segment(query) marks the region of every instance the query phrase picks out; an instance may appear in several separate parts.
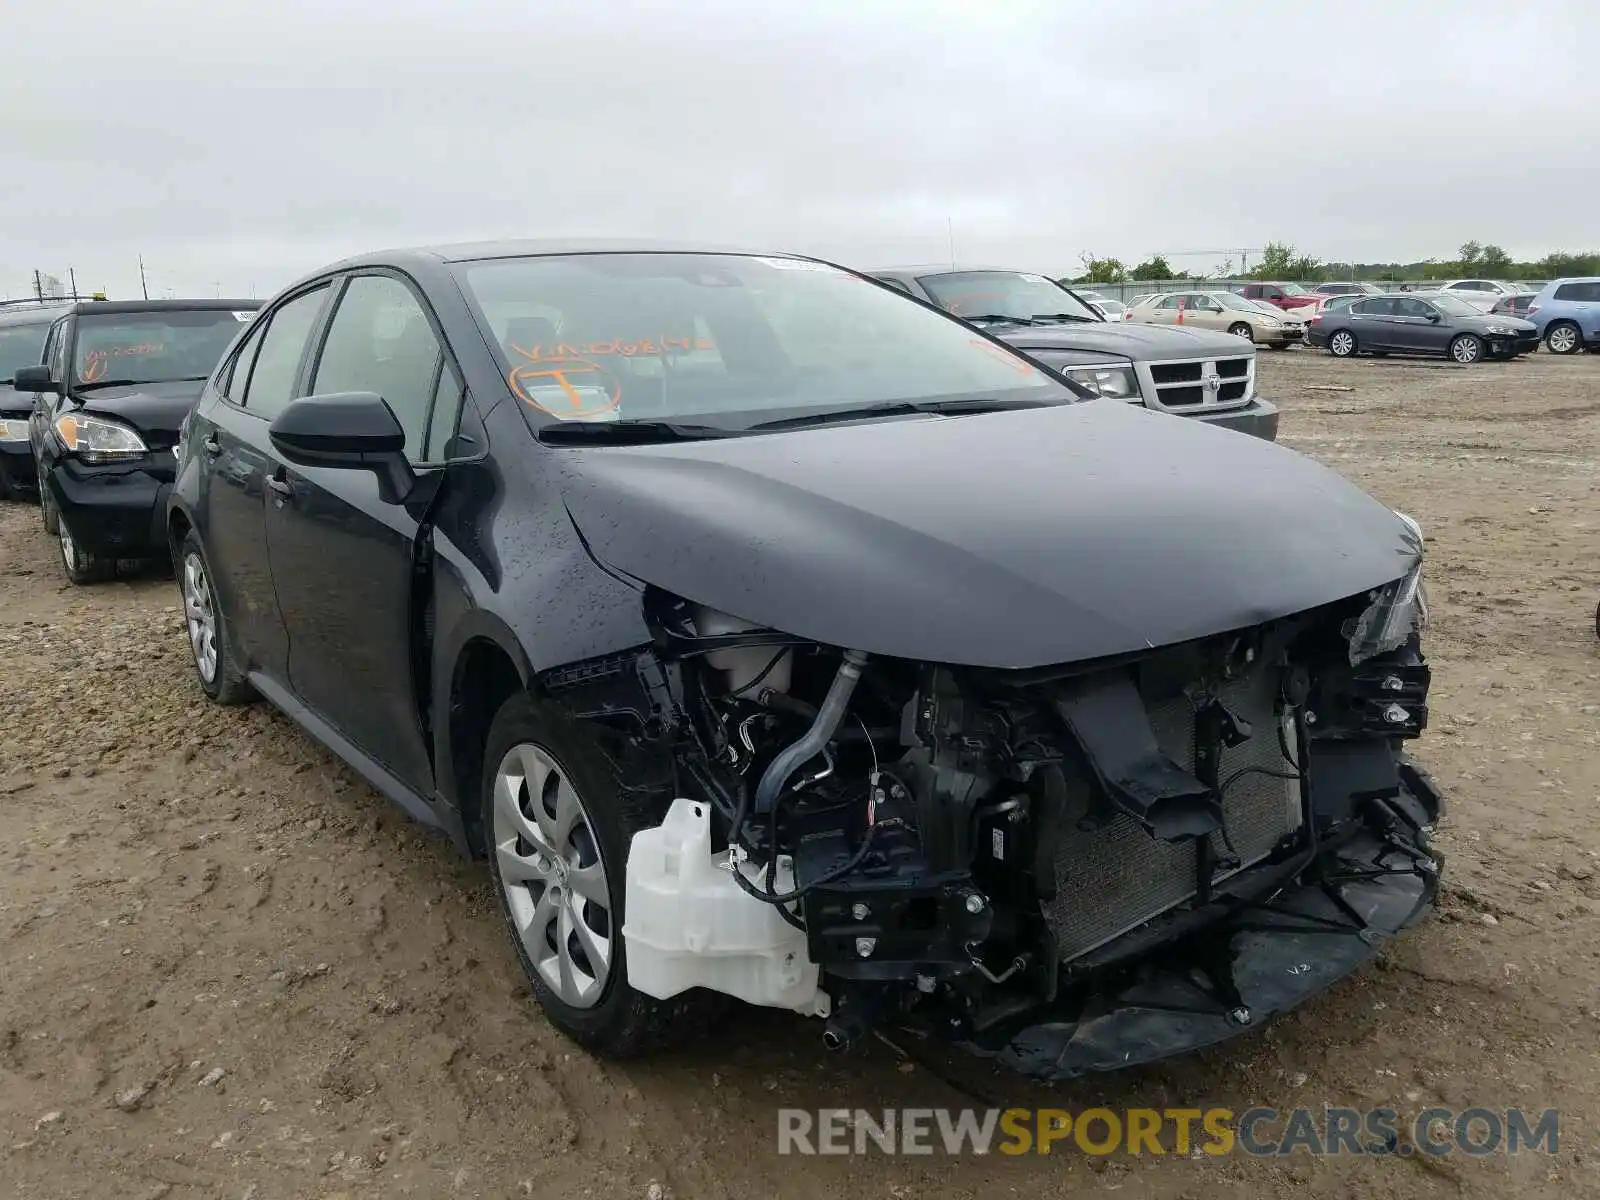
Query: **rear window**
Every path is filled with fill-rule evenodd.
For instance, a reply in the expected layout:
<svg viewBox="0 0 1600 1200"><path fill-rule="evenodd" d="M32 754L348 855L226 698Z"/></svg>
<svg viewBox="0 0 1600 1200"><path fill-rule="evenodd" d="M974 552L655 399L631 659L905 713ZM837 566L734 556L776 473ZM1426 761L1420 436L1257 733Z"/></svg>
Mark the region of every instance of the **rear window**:
<svg viewBox="0 0 1600 1200"><path fill-rule="evenodd" d="M565 255L474 261L455 268L500 356L508 385L534 420L691 420L737 428L792 410L847 408L947 396L999 397L1027 390L1047 397L1064 390L1042 371L962 324L838 268L804 260L734 255L649 253Z"/></svg>
<svg viewBox="0 0 1600 1200"><path fill-rule="evenodd" d="M1600 301L1600 282L1577 282L1558 285L1552 299L1566 301L1589 302Z"/></svg>
<svg viewBox="0 0 1600 1200"><path fill-rule="evenodd" d="M72 364L74 382L79 385L136 384L187 380L198 381L206 379L240 328L253 317L253 312L205 309L82 315L78 318Z"/></svg>
<svg viewBox="0 0 1600 1200"><path fill-rule="evenodd" d="M50 327L48 322L33 324L0 326L0 384L9 384L14 377L17 370L23 367L41 364L44 344Z"/></svg>

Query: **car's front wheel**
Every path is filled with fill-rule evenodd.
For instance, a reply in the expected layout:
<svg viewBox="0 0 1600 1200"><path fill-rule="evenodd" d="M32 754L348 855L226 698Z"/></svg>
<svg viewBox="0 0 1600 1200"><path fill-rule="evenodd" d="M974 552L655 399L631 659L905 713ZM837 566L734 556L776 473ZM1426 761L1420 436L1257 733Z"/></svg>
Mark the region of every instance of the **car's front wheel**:
<svg viewBox="0 0 1600 1200"><path fill-rule="evenodd" d="M67 520L56 511L58 549L64 572L72 584L82 586L106 580L114 574L116 560L102 558L84 548L74 536Z"/></svg>
<svg viewBox="0 0 1600 1200"><path fill-rule="evenodd" d="M1254 336L1252 327L1246 323L1239 322L1232 325L1228 328L1227 332L1233 335L1244 339L1247 341L1253 341Z"/></svg>
<svg viewBox="0 0 1600 1200"><path fill-rule="evenodd" d="M1347 330L1340 329L1330 335L1328 341L1328 348L1331 355L1342 358L1353 356L1357 350L1357 341L1354 334Z"/></svg>
<svg viewBox="0 0 1600 1200"><path fill-rule="evenodd" d="M480 815L490 864L520 963L542 1008L553 1023L590 1051L611 1057L631 1057L665 1044L703 1010L703 994L687 993L663 1002L630 987L622 932L626 862L633 832L657 822L616 786L613 767L589 733L556 707L520 693L506 702L492 723L485 751Z"/></svg>
<svg viewBox="0 0 1600 1200"><path fill-rule="evenodd" d="M1463 365L1469 365L1477 362L1484 357L1485 348L1482 339L1472 334L1461 334L1451 341L1448 348L1449 355L1456 362Z"/></svg>
<svg viewBox="0 0 1600 1200"><path fill-rule="evenodd" d="M255 694L236 661L229 646L225 614L217 600L206 559L197 535L191 530L185 535L174 564L182 597L186 630L197 675L205 694L217 703L228 705L244 703L254 699Z"/></svg>
<svg viewBox="0 0 1600 1200"><path fill-rule="evenodd" d="M1581 335L1577 325L1569 321L1558 321L1551 324L1545 334L1545 345L1552 354L1565 355L1576 353L1581 347Z"/></svg>

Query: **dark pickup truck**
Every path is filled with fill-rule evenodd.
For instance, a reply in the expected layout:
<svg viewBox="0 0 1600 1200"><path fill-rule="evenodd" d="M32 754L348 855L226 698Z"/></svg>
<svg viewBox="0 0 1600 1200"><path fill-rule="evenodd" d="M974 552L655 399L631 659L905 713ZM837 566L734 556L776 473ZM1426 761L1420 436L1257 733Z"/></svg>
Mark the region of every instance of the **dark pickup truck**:
<svg viewBox="0 0 1600 1200"><path fill-rule="evenodd" d="M1256 395L1256 354L1253 345L1231 334L1196 329L1107 321L1069 289L1043 275L1008 269L943 266L873 269L868 275L955 315L1022 350L1035 360L1100 396L1203 421L1271 440L1275 439L1280 415L1276 406Z"/></svg>

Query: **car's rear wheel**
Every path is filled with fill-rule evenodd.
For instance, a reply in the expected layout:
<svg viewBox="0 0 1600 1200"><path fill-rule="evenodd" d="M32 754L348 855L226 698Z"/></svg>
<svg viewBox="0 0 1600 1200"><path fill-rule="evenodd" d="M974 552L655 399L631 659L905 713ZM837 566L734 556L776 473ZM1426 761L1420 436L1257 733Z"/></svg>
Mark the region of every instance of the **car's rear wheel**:
<svg viewBox="0 0 1600 1200"><path fill-rule="evenodd" d="M1358 347L1355 335L1348 330L1340 329L1330 335L1328 341L1328 347L1330 354L1336 357L1349 357L1355 354Z"/></svg>
<svg viewBox="0 0 1600 1200"><path fill-rule="evenodd" d="M207 563L197 535L191 530L186 535L179 550L175 567L183 602L185 625L198 678L207 696L218 703L228 705L244 703L254 698L255 694L236 661L229 645L225 614L217 601Z"/></svg>
<svg viewBox="0 0 1600 1200"><path fill-rule="evenodd" d="M521 966L539 1003L552 1023L592 1052L612 1057L631 1057L661 1046L689 1026L706 1005L705 993L687 993L664 1001L647 996L628 985L623 929L626 862L633 832L657 822L615 785L613 767L589 733L559 709L521 693L507 701L493 721L485 750L480 814L491 868Z"/></svg>
<svg viewBox="0 0 1600 1200"><path fill-rule="evenodd" d="M1545 334L1545 345L1552 354L1565 355L1576 353L1581 347L1581 334L1577 325L1569 321L1559 321L1551 324Z"/></svg>
<svg viewBox="0 0 1600 1200"><path fill-rule="evenodd" d="M1485 348L1482 339L1472 334L1461 334L1451 341L1448 348L1449 355L1456 362L1463 365L1469 365L1477 362L1484 357Z"/></svg>
<svg viewBox="0 0 1600 1200"><path fill-rule="evenodd" d="M1254 336L1252 327L1246 323L1239 322L1232 325L1228 328L1227 332L1235 336L1240 337L1248 341L1254 341Z"/></svg>
<svg viewBox="0 0 1600 1200"><path fill-rule="evenodd" d="M58 546L64 573L72 584L82 586L106 580L114 574L115 560L102 558L85 549L74 536L67 521L57 512L56 517Z"/></svg>

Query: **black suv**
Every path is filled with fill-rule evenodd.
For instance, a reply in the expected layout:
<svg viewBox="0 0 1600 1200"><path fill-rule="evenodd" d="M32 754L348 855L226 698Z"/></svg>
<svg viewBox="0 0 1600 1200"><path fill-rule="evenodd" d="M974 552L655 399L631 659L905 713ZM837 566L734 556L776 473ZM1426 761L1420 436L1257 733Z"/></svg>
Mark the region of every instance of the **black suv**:
<svg viewBox="0 0 1600 1200"><path fill-rule="evenodd" d="M28 435L46 528L58 537L63 568L70 582L83 585L109 577L120 559L166 558L165 510L176 466L173 451L180 427L224 349L260 304L254 300L82 302L68 307L49 328L42 364L15 370L12 388L31 395Z"/></svg>
<svg viewBox="0 0 1600 1200"><path fill-rule="evenodd" d="M655 1043L713 992L825 1018L824 1042L846 1046L878 1021L919 1026L1034 1073L1059 1078L1201 1046L1291 1006L1353 969L1430 906L1438 863L1428 845L1439 798L1399 749L1427 721L1419 529L1322 466L1271 442L1092 398L987 334L858 273L809 258L640 246L517 243L388 253L347 261L308 277L271 302L223 357L183 434L168 526L200 685L222 704L264 695L405 809L490 861L512 944L552 1021L594 1050L625 1055Z"/></svg>

